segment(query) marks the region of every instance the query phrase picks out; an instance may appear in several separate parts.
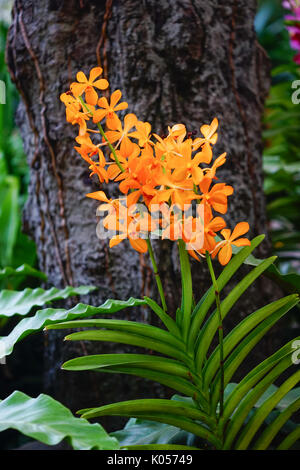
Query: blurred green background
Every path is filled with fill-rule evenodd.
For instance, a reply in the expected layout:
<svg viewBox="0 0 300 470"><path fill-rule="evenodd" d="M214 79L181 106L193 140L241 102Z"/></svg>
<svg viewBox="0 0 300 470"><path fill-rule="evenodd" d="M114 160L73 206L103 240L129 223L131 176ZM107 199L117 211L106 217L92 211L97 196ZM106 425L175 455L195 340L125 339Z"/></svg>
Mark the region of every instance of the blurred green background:
<svg viewBox="0 0 300 470"><path fill-rule="evenodd" d="M0 0L0 79L5 83L6 93L6 104L0 104L0 269L8 266L17 267L25 263L27 263L33 266L36 262L36 251L34 243L25 235L21 232L21 213L26 198L29 175L29 171L23 149L22 141L15 123L14 117L19 98L17 91L11 81L5 62L5 47L7 31L10 21L10 16L11 2ZM16 285L10 287L16 287Z"/></svg>

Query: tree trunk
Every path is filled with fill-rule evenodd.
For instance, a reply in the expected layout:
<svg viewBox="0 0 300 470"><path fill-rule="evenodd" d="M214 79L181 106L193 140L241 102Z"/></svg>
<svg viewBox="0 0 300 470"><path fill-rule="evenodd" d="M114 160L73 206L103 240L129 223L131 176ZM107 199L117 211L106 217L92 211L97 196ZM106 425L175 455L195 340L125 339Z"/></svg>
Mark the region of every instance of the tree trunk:
<svg viewBox="0 0 300 470"><path fill-rule="evenodd" d="M228 152L229 158L219 175L236 190L229 203L229 226L246 219L251 227L250 237L266 232L265 206L262 186L261 133L261 117L264 100L269 87L268 62L264 52L257 43L253 26L256 4L255 0L161 0L116 0L98 1L76 0L16 0L13 9L13 21L9 32L7 58L12 77L22 95L18 119L31 172L29 195L24 215L24 227L37 243L40 267L49 276L49 284L59 287L69 284L92 284L99 287L98 291L80 300L98 305L108 298L126 299L130 296L157 295L147 256L139 256L126 242L108 251L107 242L96 237L96 202L85 197L85 193L100 189L96 179L89 179L86 165L73 148L76 129L65 122L65 110L58 96L68 89L78 70L87 72L94 66L101 64L113 90L119 88L129 105L129 112L137 113L138 119L150 121L156 133L165 132L169 124L184 123L189 131L196 130L204 123L209 123L216 116L220 123L217 153ZM61 372L59 368L63 360L93 351L116 352L116 345L82 344L62 345L62 333L50 332L47 338L47 389L74 409L136 397L167 394L161 387L130 377L89 373ZM174 312L179 302L179 269L176 245L158 241L155 246L170 311ZM259 282L256 287L243 297L236 317L240 318L267 301L269 296L255 295L262 288ZM201 265L193 262L193 274L198 298L205 286L205 271ZM126 313L128 318L151 321L149 312L139 310ZM264 357L266 348L260 348L258 356ZM267 241L260 256L268 251ZM129 350L118 346L118 351Z"/></svg>

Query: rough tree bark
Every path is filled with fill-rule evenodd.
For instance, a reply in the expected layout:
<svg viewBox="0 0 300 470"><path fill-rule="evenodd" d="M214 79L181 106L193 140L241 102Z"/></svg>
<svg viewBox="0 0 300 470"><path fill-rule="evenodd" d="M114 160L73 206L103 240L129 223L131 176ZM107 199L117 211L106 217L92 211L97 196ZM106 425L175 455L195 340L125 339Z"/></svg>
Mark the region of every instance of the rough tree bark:
<svg viewBox="0 0 300 470"><path fill-rule="evenodd" d="M251 236L266 232L265 206L262 188L261 139L261 114L269 83L267 57L256 41L253 23L256 7L255 0L161 0L109 0L105 1L69 0L16 0L13 9L13 20L8 39L7 60L13 79L21 94L22 100L18 113L18 120L31 170L29 195L24 216L24 227L37 243L40 267L49 277L49 284L62 287L67 284L94 284L100 288L82 301L99 304L109 297L126 298L130 296L157 295L147 259L130 250L126 242L108 251L106 242L96 238L96 203L85 197L85 193L100 189L96 179L89 180L87 167L73 149L75 129L65 122L65 112L58 96L68 88L78 70L88 71L91 67L101 63L110 82L111 90L120 88L130 108L140 119L150 121L157 133L166 131L167 126L182 121L189 130L199 130L200 125L210 122L216 115L220 122L219 140L216 147L217 153L228 151L228 161L221 174L236 190L229 203L230 224L247 219L251 227ZM78 344L63 346L61 334L51 332L47 339L47 389L74 409L133 397L166 393L160 388L131 377L60 372L59 367L64 359L95 350L95 345ZM167 243L154 245L160 253L160 269L171 312L175 311L179 295L179 277L176 247ZM270 295L253 295L262 289L258 282L254 290L244 296L234 318L240 318L267 301ZM205 285L202 266L193 262L193 272L197 296L202 292ZM148 311L127 312L132 318L150 320ZM102 351L116 351L115 345L104 344ZM260 255L269 251L266 242ZM257 354L262 356L267 348L262 347Z"/></svg>

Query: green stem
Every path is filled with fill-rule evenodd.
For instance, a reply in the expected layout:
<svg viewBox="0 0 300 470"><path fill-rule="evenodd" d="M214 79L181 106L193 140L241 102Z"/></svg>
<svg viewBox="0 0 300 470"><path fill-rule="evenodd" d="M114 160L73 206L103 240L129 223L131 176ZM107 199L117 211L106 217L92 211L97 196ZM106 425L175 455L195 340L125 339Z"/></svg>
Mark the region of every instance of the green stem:
<svg viewBox="0 0 300 470"><path fill-rule="evenodd" d="M186 246L183 240L179 240L178 242L180 262L181 269L182 291L182 300L181 309L183 315L181 325L179 325L182 329L183 337L186 342L188 335L191 317L191 313L193 300L192 283L191 269L187 249L186 251Z"/></svg>
<svg viewBox="0 0 300 470"><path fill-rule="evenodd" d="M210 255L207 251L206 254L206 258L213 285L215 292L215 297L218 315L219 324L218 329L219 339L220 361L220 375L221 373L220 382L220 418L223 414L224 406L224 360L223 337L223 326L221 308L220 295L215 274L214 271Z"/></svg>
<svg viewBox="0 0 300 470"><path fill-rule="evenodd" d="M121 172L123 172L125 171L120 162L118 158L114 148L109 141L103 129L101 124L99 123L100 122L96 123L101 135L102 135L105 140L107 143L109 148L113 154L116 162ZM81 96L79 96L79 99L83 106L88 112L90 114L93 116L93 114L92 112L86 104Z"/></svg>
<svg viewBox="0 0 300 470"><path fill-rule="evenodd" d="M152 245L150 239L146 239L147 244L150 258L152 263L153 269L154 274L157 285L159 292L163 309L166 313L167 307L163 289L161 279L159 274L157 265L155 259L153 250Z"/></svg>

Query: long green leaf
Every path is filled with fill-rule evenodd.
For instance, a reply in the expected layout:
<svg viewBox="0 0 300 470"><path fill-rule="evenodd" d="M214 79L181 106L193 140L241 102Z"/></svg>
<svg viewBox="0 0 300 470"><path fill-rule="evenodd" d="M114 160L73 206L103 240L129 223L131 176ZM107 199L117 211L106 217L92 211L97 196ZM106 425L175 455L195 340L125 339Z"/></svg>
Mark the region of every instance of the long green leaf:
<svg viewBox="0 0 300 470"><path fill-rule="evenodd" d="M13 277L13 278L17 277L28 276L38 278L44 281L47 281L47 277L46 274L32 267L27 264L23 264L17 268L13 268L9 266L4 268L0 271L0 280L1 280Z"/></svg>
<svg viewBox="0 0 300 470"><path fill-rule="evenodd" d="M269 265L273 263L276 257L270 257L246 275L234 288L221 303L221 310L223 319L224 319L232 307L246 290ZM201 370L204 361L212 340L218 328L219 323L216 309L210 316L202 328L198 338L198 342L196 356L196 364L197 370Z"/></svg>
<svg viewBox="0 0 300 470"><path fill-rule="evenodd" d="M263 234L254 238L251 242L251 246L247 246L241 249L238 254L236 254L223 270L217 280L218 287L220 293L225 286L240 267L252 251L263 241L265 237ZM192 313L192 320L189 338L189 344L193 345L197 337L203 322L209 309L213 305L215 298L215 294L213 286L212 286L201 299Z"/></svg>
<svg viewBox="0 0 300 470"><path fill-rule="evenodd" d="M84 370L96 370L100 371L100 369L114 367L122 365L145 368L154 371L159 371L185 378L189 378L189 369L180 362L173 359L165 358L160 356L140 354L101 354L97 355L92 355L79 357L69 360L63 364L62 369L75 371Z"/></svg>
<svg viewBox="0 0 300 470"><path fill-rule="evenodd" d="M197 401L201 402L203 410L207 412L209 408L206 400L201 394L201 392L192 382L181 377L166 373L156 370L147 369L144 367L139 367L119 365L119 366L101 368L98 372L111 373L118 373L132 375L140 377L159 383L168 387L184 395L191 397Z"/></svg>
<svg viewBox="0 0 300 470"><path fill-rule="evenodd" d="M294 413L300 409L300 397L293 402L272 421L263 432L257 440L253 446L253 450L265 450L270 444L286 422L287 422Z"/></svg>
<svg viewBox="0 0 300 470"><path fill-rule="evenodd" d="M260 407L256 409L254 413L244 428L235 446L236 450L242 450L247 449L250 443L258 430L264 421L273 409L280 401L300 380L300 370L299 370L286 380L271 397L264 402Z"/></svg>
<svg viewBox="0 0 300 470"><path fill-rule="evenodd" d="M257 310L240 322L224 339L223 346L224 357L225 359L235 347L252 329L266 318L282 307L287 306L287 311L298 302L298 297L294 295L295 296L288 296L273 302ZM203 370L204 378L204 386L206 387L210 384L218 369L219 365L219 346L217 346L207 361ZM292 302L290 306L290 301Z"/></svg>
<svg viewBox="0 0 300 470"><path fill-rule="evenodd" d="M49 445L55 445L67 437L74 449L81 450L88 450L92 449L101 450L114 450L119 448L119 444L115 438L109 436L99 424L91 424L82 418L77 418L72 415L71 411L49 396L42 394L36 398L32 398L22 392L16 391L4 400L0 402L0 432L9 429L15 429L28 436Z"/></svg>
<svg viewBox="0 0 300 470"><path fill-rule="evenodd" d="M157 411L154 409L149 409L146 403L149 400L143 400L145 411L138 411L138 405L129 405L130 402L122 402L105 406L93 411L87 412L82 415L91 418L97 416L113 415L122 416L127 416L145 419L149 419L153 421L161 422L175 426L192 433L209 441L218 447L220 447L220 442L209 429L187 417L182 414L174 414L176 408L172 409L172 413L169 413L170 408L168 408L164 411L160 409ZM176 411L180 411L178 407Z"/></svg>
<svg viewBox="0 0 300 470"><path fill-rule="evenodd" d="M180 331L176 323L159 305L152 299L146 296L145 295L144 299L148 306L157 314L160 319L171 333L175 336L179 338L181 337Z"/></svg>
<svg viewBox="0 0 300 470"><path fill-rule="evenodd" d="M143 300L130 298L126 301L114 300L109 299L103 304L98 307L91 306L80 303L71 309L70 310L62 309L56 309L48 308L43 310L39 310L33 317L22 319L8 336L0 338L0 358L11 354L16 343L30 334L40 330L48 325L65 321L90 317L94 315L105 314L112 314L126 308L139 306L145 304Z"/></svg>
<svg viewBox="0 0 300 470"><path fill-rule="evenodd" d="M152 338L163 342L181 350L184 349L184 343L167 331L166 331L154 326L126 320L104 319L97 319L93 320L81 320L71 321L54 325L50 325L45 329L60 329L83 328L105 328L111 330L115 330L127 333L133 333L142 337Z"/></svg>
<svg viewBox="0 0 300 470"><path fill-rule="evenodd" d="M293 444L299 440L300 438L300 427L298 427L292 431L281 443L277 448L277 450L286 450L291 448Z"/></svg>
<svg viewBox="0 0 300 470"><path fill-rule="evenodd" d="M285 358L288 357L291 361L291 356L293 352L292 348L293 340L292 340L286 344L272 355L259 364L247 374L237 386L231 392L228 396L225 402L224 412L223 416L220 421L224 427L234 411L253 387L273 368Z"/></svg>
<svg viewBox="0 0 300 470"><path fill-rule="evenodd" d="M184 352L171 345L165 343L152 337L123 332L124 331L95 330L86 330L69 334L64 338L71 341L80 340L114 342L136 346L159 352L162 354L182 360L183 362L188 361L188 358Z"/></svg>
<svg viewBox="0 0 300 470"><path fill-rule="evenodd" d="M27 288L22 291L2 290L0 293L0 317L10 317L14 315L18 315L25 316L35 306L41 306L53 301L61 299L65 299L71 296L78 295L85 295L97 288L93 286L87 286L73 287L69 286L61 290L54 287L48 290L40 288L33 289Z"/></svg>
<svg viewBox="0 0 300 470"><path fill-rule="evenodd" d="M248 394L240 404L237 408L230 422L226 431L226 437L224 445L224 449L228 449L231 448L232 444L249 413L253 407L260 397L265 391L278 377L281 373L288 369L292 365L290 357L286 357L267 374Z"/></svg>
<svg viewBox="0 0 300 470"><path fill-rule="evenodd" d="M276 311L257 326L234 350L225 362L225 386L230 381L234 373L256 344L261 340L274 324L292 308L298 302L291 300L288 304ZM216 404L219 392L218 392L220 385L220 374L218 373L212 385L213 393L213 406Z"/></svg>
<svg viewBox="0 0 300 470"><path fill-rule="evenodd" d="M139 399L137 400L133 400L115 403L95 408L80 410L78 412L83 418L90 419L96 417L107 415L123 415L130 416L136 413L149 414L153 412L158 414L160 413L164 414L165 413L177 416L184 416L187 418L197 420L209 426L215 426L215 420L199 410L194 406L187 403L174 400L160 399Z"/></svg>

